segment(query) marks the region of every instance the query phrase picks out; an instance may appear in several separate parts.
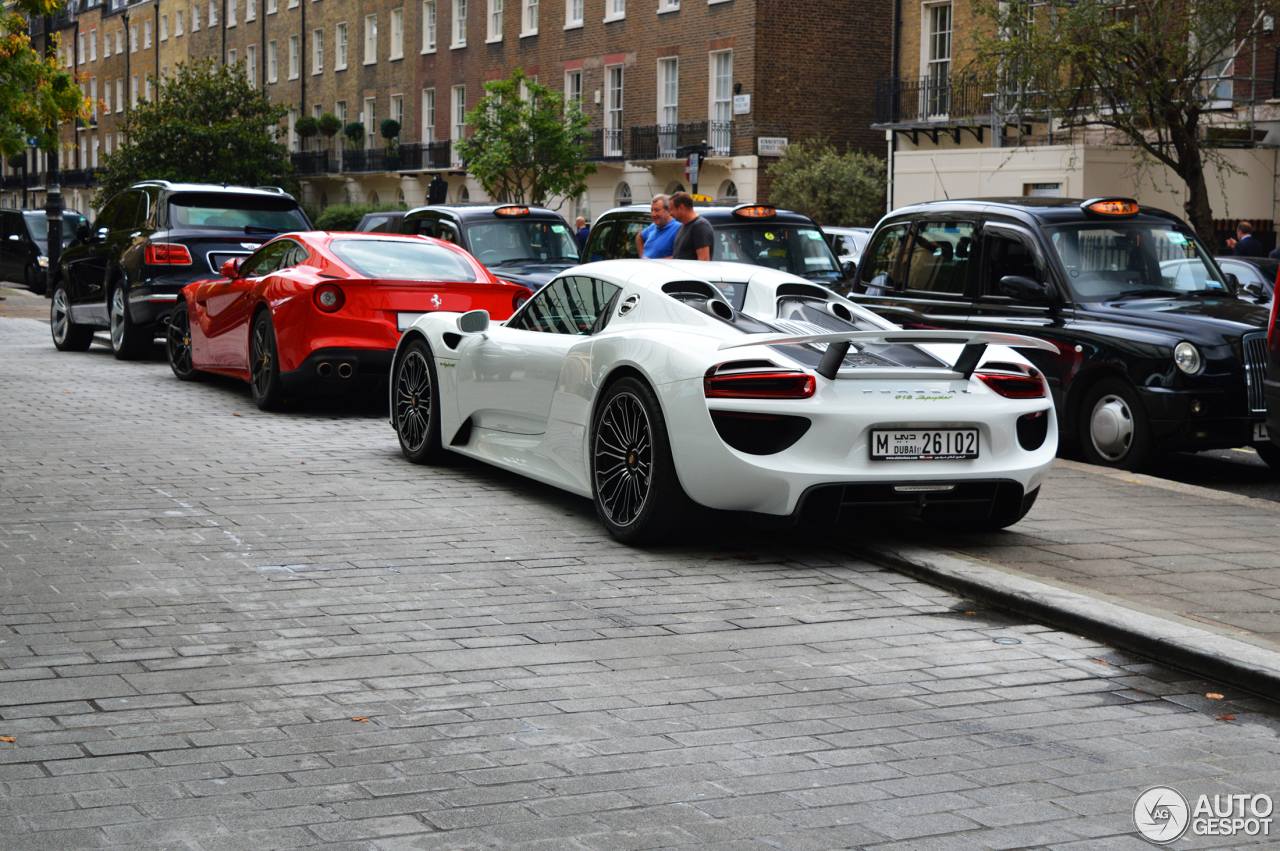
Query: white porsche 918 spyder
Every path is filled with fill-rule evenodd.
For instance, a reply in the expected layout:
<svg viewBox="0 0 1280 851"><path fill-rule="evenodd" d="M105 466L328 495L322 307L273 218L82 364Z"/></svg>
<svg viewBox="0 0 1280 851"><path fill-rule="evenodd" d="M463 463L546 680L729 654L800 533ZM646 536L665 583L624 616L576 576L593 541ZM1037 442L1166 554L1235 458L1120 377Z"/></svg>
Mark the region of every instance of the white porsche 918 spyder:
<svg viewBox="0 0 1280 851"><path fill-rule="evenodd" d="M392 369L389 412L404 455L416 463L437 463L450 451L466 455L593 499L600 520L614 537L625 542L654 541L682 528L696 506L817 520L830 528L853 525L886 512L958 528L997 529L1018 522L1031 507L1057 449L1057 424L1047 382L1012 346L1057 350L1036 338L983 332L902 330L834 293L789 274L745 264L621 259L575 267L559 275L503 324L492 324L484 311L427 313L413 321L400 339Z"/></svg>

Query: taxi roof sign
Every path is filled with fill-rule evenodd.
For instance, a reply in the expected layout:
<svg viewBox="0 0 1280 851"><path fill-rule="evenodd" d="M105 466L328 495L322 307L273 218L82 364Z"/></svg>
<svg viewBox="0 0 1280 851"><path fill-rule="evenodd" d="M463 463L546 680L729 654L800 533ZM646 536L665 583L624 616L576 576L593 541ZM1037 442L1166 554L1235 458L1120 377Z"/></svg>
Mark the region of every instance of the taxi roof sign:
<svg viewBox="0 0 1280 851"><path fill-rule="evenodd" d="M1081 206L1082 210L1089 214L1113 217L1127 217L1137 215L1139 211L1139 205L1135 200L1124 198L1097 198L1084 202Z"/></svg>
<svg viewBox="0 0 1280 851"><path fill-rule="evenodd" d="M529 215L530 211L528 207L524 206L517 206L510 205L498 207L494 211L494 215L505 216L524 216Z"/></svg>
<svg viewBox="0 0 1280 851"><path fill-rule="evenodd" d="M776 208L769 205L744 205L733 210L734 217L759 218L773 218L776 214Z"/></svg>

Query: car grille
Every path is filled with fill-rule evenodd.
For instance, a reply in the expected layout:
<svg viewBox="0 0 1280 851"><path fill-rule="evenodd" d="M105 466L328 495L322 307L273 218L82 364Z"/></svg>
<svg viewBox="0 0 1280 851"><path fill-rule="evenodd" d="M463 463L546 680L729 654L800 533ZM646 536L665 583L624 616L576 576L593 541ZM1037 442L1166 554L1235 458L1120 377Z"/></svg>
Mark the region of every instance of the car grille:
<svg viewBox="0 0 1280 851"><path fill-rule="evenodd" d="M1243 336L1243 355L1246 384L1250 412L1254 414L1266 414L1266 403L1264 393L1264 382L1267 360L1266 333L1256 333Z"/></svg>

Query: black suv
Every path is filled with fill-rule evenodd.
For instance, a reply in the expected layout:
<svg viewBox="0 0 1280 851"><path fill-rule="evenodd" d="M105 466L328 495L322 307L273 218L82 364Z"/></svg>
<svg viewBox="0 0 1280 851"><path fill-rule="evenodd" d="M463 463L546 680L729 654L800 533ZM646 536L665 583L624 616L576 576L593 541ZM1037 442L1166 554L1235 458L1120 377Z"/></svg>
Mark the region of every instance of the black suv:
<svg viewBox="0 0 1280 851"><path fill-rule="evenodd" d="M842 293L847 291L855 272L854 264L841 264L832 252L823 232L811 219L800 214L766 205L706 206L695 204L695 211L712 225L716 237L712 247L712 260L747 263L789 272ZM584 252L584 262L638 257L635 237L652 223L649 205L631 205L612 209L601 215L592 228Z"/></svg>
<svg viewBox="0 0 1280 851"><path fill-rule="evenodd" d="M1234 276L1222 274L1192 230L1176 216L1126 199L1018 198L935 201L899 209L882 219L862 255L852 299L905 327L1010 332L1044 338L1059 347L1058 355L1029 350L1023 353L1047 375L1055 400L1063 442L1076 442L1088 463L1133 470L1144 466L1155 450L1186 451L1253 446L1268 464L1280 467L1280 450L1267 443L1263 389L1267 310L1236 296Z"/></svg>
<svg viewBox="0 0 1280 851"><path fill-rule="evenodd" d="M37 294L45 294L47 280L47 230L48 220L44 210L28 210L6 209L0 211L0 279L23 284ZM73 209L63 213L62 245L64 249L73 238L78 226L86 221L83 215Z"/></svg>
<svg viewBox="0 0 1280 851"><path fill-rule="evenodd" d="M500 279L524 286L535 292L562 271L580 263L576 234L559 214L549 209L517 205L492 205L458 206L433 205L411 209L400 223L399 233L431 236L458 245L469 252Z"/></svg>
<svg viewBox="0 0 1280 851"><path fill-rule="evenodd" d="M94 329L109 327L112 349L121 360L144 355L157 334L162 334L182 287L194 280L219 275L220 265L230 258L246 256L277 234L312 229L308 218L293 197L277 189L146 181L137 183L107 201L91 226L82 223L72 244L62 254L52 285L51 328L56 347L64 351L83 351L90 346Z"/></svg>

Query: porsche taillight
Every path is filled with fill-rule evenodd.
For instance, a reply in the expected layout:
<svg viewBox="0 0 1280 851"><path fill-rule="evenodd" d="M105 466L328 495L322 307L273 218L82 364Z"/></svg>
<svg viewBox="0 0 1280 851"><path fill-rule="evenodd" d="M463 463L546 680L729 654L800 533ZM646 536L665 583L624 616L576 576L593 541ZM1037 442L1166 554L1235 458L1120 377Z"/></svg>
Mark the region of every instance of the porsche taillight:
<svg viewBox="0 0 1280 851"><path fill-rule="evenodd" d="M328 283L315 288L313 295L313 300L319 310L328 313L333 313L340 309L346 300L342 289L334 284Z"/></svg>
<svg viewBox="0 0 1280 851"><path fill-rule="evenodd" d="M181 244L161 243L150 243L145 247L144 259L145 263L151 265L192 265L192 257L187 247Z"/></svg>
<svg viewBox="0 0 1280 851"><path fill-rule="evenodd" d="M773 372L748 372L717 374L708 374L704 379L704 394L706 398L771 399L800 399L813 397L817 382L812 374L796 371L777 371Z"/></svg>
<svg viewBox="0 0 1280 851"><path fill-rule="evenodd" d="M999 372L979 372L974 373L976 377L998 394L1006 398L1021 399L1044 398L1046 394L1044 384L1038 373L1033 375L1015 374Z"/></svg>

